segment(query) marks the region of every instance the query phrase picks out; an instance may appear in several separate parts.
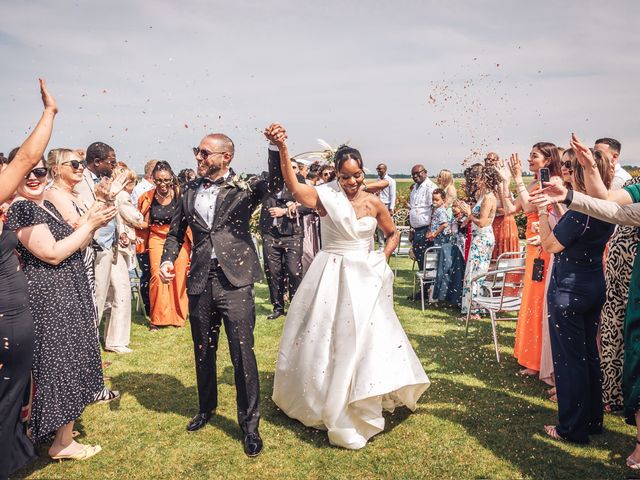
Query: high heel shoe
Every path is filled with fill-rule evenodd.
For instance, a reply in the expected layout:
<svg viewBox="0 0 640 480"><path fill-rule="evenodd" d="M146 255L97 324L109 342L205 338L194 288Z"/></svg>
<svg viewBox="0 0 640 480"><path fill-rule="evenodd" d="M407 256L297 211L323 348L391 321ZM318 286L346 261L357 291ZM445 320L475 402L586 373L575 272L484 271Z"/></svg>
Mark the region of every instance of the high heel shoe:
<svg viewBox="0 0 640 480"><path fill-rule="evenodd" d="M640 471L640 462L636 461L632 459L631 454L626 460L626 465L631 469L635 471ZM636 438L636 443L640 445L640 440Z"/></svg>
<svg viewBox="0 0 640 480"><path fill-rule="evenodd" d="M85 460L97 454L102 450L100 445L84 445L81 451L71 454L60 454L51 456L51 460L58 460L60 463L64 460Z"/></svg>

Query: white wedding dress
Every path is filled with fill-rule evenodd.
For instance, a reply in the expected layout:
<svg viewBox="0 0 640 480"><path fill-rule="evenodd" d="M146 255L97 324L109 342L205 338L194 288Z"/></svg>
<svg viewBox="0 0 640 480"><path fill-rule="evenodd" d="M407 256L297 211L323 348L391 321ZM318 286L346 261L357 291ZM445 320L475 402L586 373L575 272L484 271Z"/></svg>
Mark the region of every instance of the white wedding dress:
<svg viewBox="0 0 640 480"><path fill-rule="evenodd" d="M274 380L273 400L287 415L311 427L328 430L329 443L351 449L363 448L370 437L384 430L383 408L390 411L402 404L415 411L416 403L430 382L394 311L393 304L393 275L382 252L373 251L373 237L377 223L374 217L357 218L354 209L336 181L316 188L327 214L321 221L322 248L308 270L291 304L284 326Z"/></svg>

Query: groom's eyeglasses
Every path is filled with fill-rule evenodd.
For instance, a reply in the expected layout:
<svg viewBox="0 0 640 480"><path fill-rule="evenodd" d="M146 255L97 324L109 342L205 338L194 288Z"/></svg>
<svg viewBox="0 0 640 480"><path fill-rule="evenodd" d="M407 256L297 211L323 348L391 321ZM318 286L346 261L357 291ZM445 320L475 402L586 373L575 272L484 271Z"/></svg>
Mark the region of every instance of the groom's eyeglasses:
<svg viewBox="0 0 640 480"><path fill-rule="evenodd" d="M199 154L200 156L203 160L207 160L208 157L212 155L219 154L224 154L228 152L210 152L204 149L201 149L197 147L193 147L193 151L194 155L197 158Z"/></svg>
<svg viewBox="0 0 640 480"><path fill-rule="evenodd" d="M47 175L47 169L44 167L39 167L31 170L25 177L25 179L28 179L32 174L38 179L42 179L46 177Z"/></svg>
<svg viewBox="0 0 640 480"><path fill-rule="evenodd" d="M86 161L71 160L69 161L63 162L60 164L64 165L68 164L75 170L77 170L82 166L83 169L86 168Z"/></svg>

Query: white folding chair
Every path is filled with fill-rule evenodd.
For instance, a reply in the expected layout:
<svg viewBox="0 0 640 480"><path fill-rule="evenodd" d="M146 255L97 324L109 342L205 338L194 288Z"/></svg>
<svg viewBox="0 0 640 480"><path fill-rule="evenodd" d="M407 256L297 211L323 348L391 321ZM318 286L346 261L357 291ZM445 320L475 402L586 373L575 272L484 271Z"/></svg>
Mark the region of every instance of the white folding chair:
<svg viewBox="0 0 640 480"><path fill-rule="evenodd" d="M520 308L522 291L524 284L525 266L515 266L509 268L492 270L474 277L471 281L471 289L472 293L469 303L469 308L466 320L466 336L468 334L471 311L475 307L488 311L491 319L493 338L497 362L500 363L500 357L497 330L497 320L517 320L512 317L497 317L501 313L517 312Z"/></svg>
<svg viewBox="0 0 640 480"><path fill-rule="evenodd" d="M425 251L423 259L423 269L416 272L413 285L413 295L415 295L416 280L420 283L421 297L421 305L422 311L424 311L425 305L425 288L427 289L428 297L429 299L431 297L430 292L436 280L438 264L438 257L441 247L430 247Z"/></svg>
<svg viewBox="0 0 640 480"><path fill-rule="evenodd" d="M410 252L412 247L412 243L409 239L410 227L406 226L397 226L397 230L399 231L400 235L400 240L398 246L393 253L395 263L394 266L394 274L397 278L398 264L398 258L400 255L410 257ZM412 265L412 272L415 265L415 259Z"/></svg>

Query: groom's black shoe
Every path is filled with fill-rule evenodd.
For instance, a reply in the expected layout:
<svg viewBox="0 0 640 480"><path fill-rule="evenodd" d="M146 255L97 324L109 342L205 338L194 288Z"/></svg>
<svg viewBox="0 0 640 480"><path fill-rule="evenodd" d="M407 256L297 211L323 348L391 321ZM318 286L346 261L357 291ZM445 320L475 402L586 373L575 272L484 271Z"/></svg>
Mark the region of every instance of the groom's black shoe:
<svg viewBox="0 0 640 480"><path fill-rule="evenodd" d="M254 457L260 454L263 448L263 443L261 437L257 431L255 432L249 433L245 436L244 441L244 451L246 455L250 457Z"/></svg>
<svg viewBox="0 0 640 480"><path fill-rule="evenodd" d="M267 316L267 319L270 320L276 319L280 317L280 316L284 316L285 314L283 310L274 310L274 311L271 315Z"/></svg>
<svg viewBox="0 0 640 480"><path fill-rule="evenodd" d="M205 426L211 417L213 412L209 412L207 413L199 413L195 416L192 419L189 423L186 428L188 432L194 432L200 429Z"/></svg>

